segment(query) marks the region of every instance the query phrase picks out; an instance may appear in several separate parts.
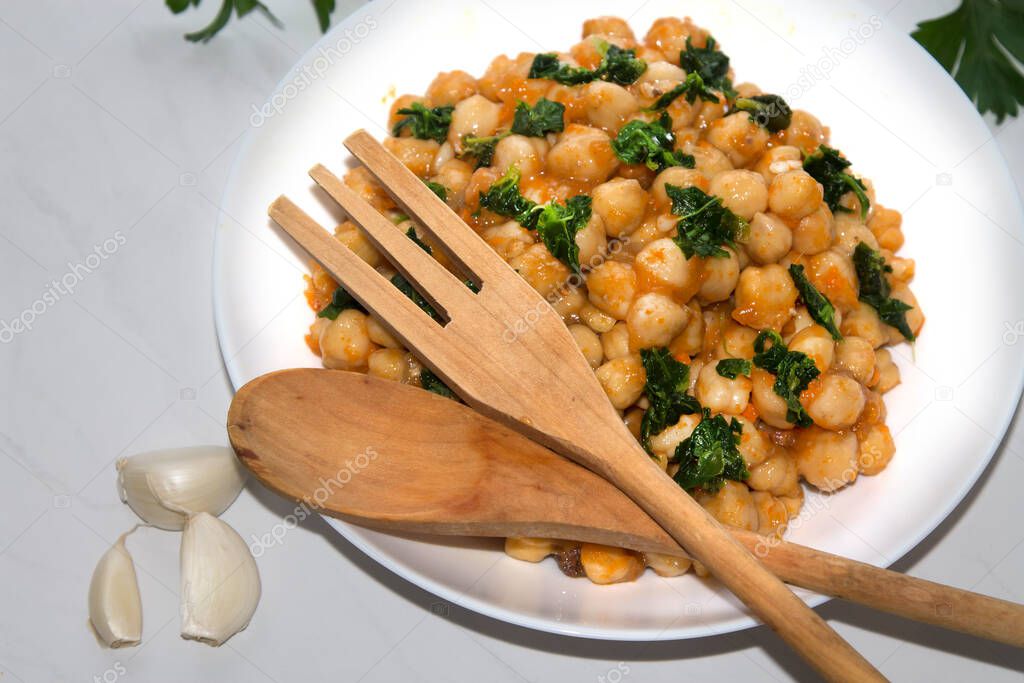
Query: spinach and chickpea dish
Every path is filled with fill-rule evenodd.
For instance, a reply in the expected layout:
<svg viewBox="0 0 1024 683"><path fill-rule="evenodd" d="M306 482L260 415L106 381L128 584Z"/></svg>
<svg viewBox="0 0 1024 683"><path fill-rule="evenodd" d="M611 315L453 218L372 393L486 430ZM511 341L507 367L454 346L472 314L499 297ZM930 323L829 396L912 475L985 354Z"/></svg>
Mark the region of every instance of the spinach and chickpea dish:
<svg viewBox="0 0 1024 683"><path fill-rule="evenodd" d="M884 469L895 452L882 395L901 381L887 346L914 340L925 320L909 287L915 262L895 255L904 242L900 213L877 204L871 182L853 172L846 156L829 144L829 131L818 119L749 83L735 83L727 54L708 32L684 18L659 18L640 42L624 20L605 16L584 22L583 39L566 52L497 57L479 79L463 71L440 72L423 96L402 95L391 108L387 146L549 302L570 330L615 408L651 457L723 524L779 536L804 503L801 482L832 492ZM316 265L308 278L307 299L317 314L307 341L328 368L360 371L454 397L448 387L424 367ZM603 583L633 580L648 566L663 576L684 574L690 561L560 540L517 538L505 542L509 555L534 562L553 554L565 573ZM363 168L348 172L344 181L447 267L446 255L392 201ZM433 315L431 307L375 250L352 222L336 228L336 237Z"/></svg>

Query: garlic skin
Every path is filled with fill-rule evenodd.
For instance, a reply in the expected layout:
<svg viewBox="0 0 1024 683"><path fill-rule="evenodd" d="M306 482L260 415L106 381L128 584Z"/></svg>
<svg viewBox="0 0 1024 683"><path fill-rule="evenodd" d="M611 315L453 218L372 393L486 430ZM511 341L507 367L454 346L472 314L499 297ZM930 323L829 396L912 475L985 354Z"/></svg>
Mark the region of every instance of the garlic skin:
<svg viewBox="0 0 1024 683"><path fill-rule="evenodd" d="M115 648L138 645L141 641L142 627L142 612L141 599L134 564L124 542L130 531L121 536L115 544L104 553L94 570L89 589L89 609L90 621L96 634L108 647Z"/></svg>
<svg viewBox="0 0 1024 683"><path fill-rule="evenodd" d="M236 499L245 483L246 472L229 447L209 445L152 451L119 460L117 464L119 494L122 501L128 504L135 513L148 523L166 530L182 530L188 514L203 512L218 516Z"/></svg>
<svg viewBox="0 0 1024 683"><path fill-rule="evenodd" d="M247 626L259 602L261 587L257 566L245 542L233 528L213 515L203 512L189 517L184 528L180 552L181 596L181 634L183 638L195 640L218 647Z"/></svg>

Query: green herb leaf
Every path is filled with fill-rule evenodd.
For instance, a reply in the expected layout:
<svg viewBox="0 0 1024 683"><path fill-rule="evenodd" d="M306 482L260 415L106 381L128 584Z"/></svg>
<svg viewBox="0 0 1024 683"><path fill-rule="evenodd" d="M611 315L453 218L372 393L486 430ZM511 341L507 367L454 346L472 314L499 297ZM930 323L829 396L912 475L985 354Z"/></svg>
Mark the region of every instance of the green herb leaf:
<svg viewBox="0 0 1024 683"><path fill-rule="evenodd" d="M348 309L352 309L366 312L365 308L343 287L338 286L334 292L330 303L317 313L317 317L335 320L342 311Z"/></svg>
<svg viewBox="0 0 1024 683"><path fill-rule="evenodd" d="M475 158L477 161L476 167L478 168L491 165L495 151L496 146L499 141L508 135L508 133L483 137L478 137L468 136L463 139L463 150L459 156L462 158L467 156Z"/></svg>
<svg viewBox="0 0 1024 683"><path fill-rule="evenodd" d="M607 44L603 46L604 52L603 59L597 70L600 78L621 85L629 85L633 83L646 71L647 65L645 61L637 57L633 49L623 49L613 44Z"/></svg>
<svg viewBox="0 0 1024 683"><path fill-rule="evenodd" d="M454 107L450 105L428 108L419 102L413 102L410 107L398 109L397 113L405 116L393 125L392 134L397 137L408 126L414 138L421 139L431 139L442 145L446 140Z"/></svg>
<svg viewBox="0 0 1024 683"><path fill-rule="evenodd" d="M311 0L317 15L318 23L322 33L326 33L330 25L330 15L335 9L335 0Z"/></svg>
<svg viewBox="0 0 1024 683"><path fill-rule="evenodd" d="M693 156L674 149L675 137L671 130L671 119L664 113L658 122L647 122L640 120L630 121L621 128L616 138L610 144L620 160L628 164L644 164L652 170L658 172L672 166L681 166L694 169L695 161Z"/></svg>
<svg viewBox="0 0 1024 683"><path fill-rule="evenodd" d="M410 227L406 232L406 234L410 239L424 250L427 254L432 255L432 248L421 239L417 234L414 228Z"/></svg>
<svg viewBox="0 0 1024 683"><path fill-rule="evenodd" d="M420 378L421 387L426 390L431 392L451 399L458 400L454 392L439 378L428 368L425 367L421 369Z"/></svg>
<svg viewBox="0 0 1024 683"><path fill-rule="evenodd" d="M701 76L696 72L690 72L683 81L659 97L646 111L659 111L668 108L674 100L683 95L689 104L693 104L699 96L701 100L715 103L719 102L719 98L704 82Z"/></svg>
<svg viewBox="0 0 1024 683"><path fill-rule="evenodd" d="M533 107L522 101L517 104L511 129L511 133L532 137L543 137L550 132L561 132L564 128L564 117L565 105L542 97Z"/></svg>
<svg viewBox="0 0 1024 683"><path fill-rule="evenodd" d="M542 53L536 55L529 71L528 78L535 79L549 79L565 85L576 85L591 82L597 78L596 73L582 67L576 67L566 64L561 64L556 53Z"/></svg>
<svg viewBox="0 0 1024 683"><path fill-rule="evenodd" d="M804 159L803 169L824 187L824 200L833 212L850 212L850 209L840 205L841 198L848 192L853 191L859 199L862 220L866 217L870 204L866 192L866 186L861 180L846 172L851 163L843 157L839 151L825 145L819 145L818 149Z"/></svg>
<svg viewBox="0 0 1024 683"><path fill-rule="evenodd" d="M706 258L711 257L727 258L730 254L723 248L723 244L735 248L737 241L744 238L748 230L748 223L723 205L720 197L706 194L696 186L682 188L666 183L665 190L672 202L672 213L681 217L677 225L677 235L674 240L688 259L695 255Z"/></svg>
<svg viewBox="0 0 1024 683"><path fill-rule="evenodd" d="M696 48L689 37L686 42L686 49L680 52L680 65L687 73L697 73L708 87L721 91L730 99L736 96L728 75L729 67L729 56L717 49L717 42L709 35L704 48Z"/></svg>
<svg viewBox="0 0 1024 683"><path fill-rule="evenodd" d="M813 421L799 401L800 395L820 373L812 359L802 352L788 350L779 334L771 330L764 330L755 338L753 365L775 375L776 379L773 385L774 392L786 401L787 407L787 420L799 426L804 427L811 425ZM765 348L765 341L770 341L772 346Z"/></svg>
<svg viewBox="0 0 1024 683"><path fill-rule="evenodd" d="M752 364L750 360L739 358L726 358L718 361L716 368L717 373L721 376L728 379L733 380L740 375L750 377L752 368Z"/></svg>
<svg viewBox="0 0 1024 683"><path fill-rule="evenodd" d="M511 166L503 177L491 185L486 192L480 194L479 204L481 208L486 209L498 214L515 220L528 229L533 229L537 226L538 215L541 209L536 203L522 196L519 189L519 183L521 175L517 167Z"/></svg>
<svg viewBox="0 0 1024 683"><path fill-rule="evenodd" d="M743 427L735 417L728 421L720 415L711 418L709 410L704 409L702 419L690 436L677 446L674 458L681 464L673 479L684 489L691 490L698 487L707 492L713 494L720 490L727 479L742 481L748 479L750 475L738 448Z"/></svg>
<svg viewBox="0 0 1024 683"><path fill-rule="evenodd" d="M853 261L858 276L859 286L859 299L876 309L881 320L888 325L896 328L909 341L914 341L915 337L906 320L906 312L912 310L912 306L890 296L891 286L885 274L893 270L885 261L883 256L861 241L854 250Z"/></svg>
<svg viewBox="0 0 1024 683"><path fill-rule="evenodd" d="M770 132L777 132L788 128L791 122L792 110L782 97L774 94L764 94L747 97L738 97L733 104L733 112L748 112L750 120L765 128Z"/></svg>
<svg viewBox="0 0 1024 683"><path fill-rule="evenodd" d="M443 184L428 180L424 180L425 185L443 201L447 202L447 189Z"/></svg>
<svg viewBox="0 0 1024 683"><path fill-rule="evenodd" d="M587 225L591 217L591 197L584 195L580 195L569 198L564 206L556 201L544 206L539 214L536 226L539 234L551 254L567 265L577 273L581 273L581 266L579 260L579 248L575 240L576 234Z"/></svg>
<svg viewBox="0 0 1024 683"><path fill-rule="evenodd" d="M527 78L540 78L549 79L565 85L577 85L601 79L621 85L629 85L636 81L647 68L646 61L636 57L635 51L631 49L623 49L611 44L603 43L599 48L603 53L601 63L593 70L561 63L556 53L542 53L535 56Z"/></svg>
<svg viewBox="0 0 1024 683"><path fill-rule="evenodd" d="M802 265L792 264L789 268L789 272L811 317L828 331L835 341L840 341L842 336L835 322L835 310L829 299L818 290L808 278Z"/></svg>
<svg viewBox="0 0 1024 683"><path fill-rule="evenodd" d="M208 42L221 30L226 26L230 19L233 8L238 17L242 18L254 10L258 10L273 24L278 28L283 24L275 17L265 5L257 0L223 0L221 7L210 24L201 30L184 35L191 42ZM189 2L185 0L167 0L166 5L175 13L179 13L188 7ZM192 0L191 5L199 6L199 0Z"/></svg>
<svg viewBox="0 0 1024 683"><path fill-rule="evenodd" d="M954 78L981 113L992 112L1000 124L1006 116L1017 116L1020 104L1024 102L1024 77L1010 57L1024 64L1024 5L1018 0L963 0L955 11L942 17L920 23L911 36L933 55Z"/></svg>
<svg viewBox="0 0 1024 683"><path fill-rule="evenodd" d="M395 274L389 281L411 300L422 310L435 320L441 322L441 317L428 301L400 274Z"/></svg>
<svg viewBox="0 0 1024 683"><path fill-rule="evenodd" d="M692 414L700 412L701 408L696 398L688 394L690 367L672 357L671 352L666 348L641 349L640 354L646 374L645 393L650 404L642 419L641 426L641 445L650 452L650 438L677 422L683 414Z"/></svg>

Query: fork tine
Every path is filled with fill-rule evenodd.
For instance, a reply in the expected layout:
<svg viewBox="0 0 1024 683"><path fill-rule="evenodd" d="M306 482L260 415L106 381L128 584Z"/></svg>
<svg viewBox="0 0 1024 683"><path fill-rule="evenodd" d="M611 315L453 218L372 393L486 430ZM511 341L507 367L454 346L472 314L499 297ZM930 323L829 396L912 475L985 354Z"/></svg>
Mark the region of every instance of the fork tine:
<svg viewBox="0 0 1024 683"><path fill-rule="evenodd" d="M353 222L360 226L371 241L395 266L424 296L447 321L451 319L450 311L462 304L470 304L474 295L470 289L417 244L396 228L394 224L349 188L324 166L318 164L310 170L310 175L341 207Z"/></svg>
<svg viewBox="0 0 1024 683"><path fill-rule="evenodd" d="M362 129L347 137L344 143L349 150L384 186L408 215L412 216L444 246L449 255L465 273L475 275L479 284L489 279L509 278L513 273L506 263L460 218L419 179L369 133Z"/></svg>
<svg viewBox="0 0 1024 683"><path fill-rule="evenodd" d="M386 327L389 332L409 348L428 348L432 344L444 343L442 327L390 282L353 252L338 241L289 199L282 195L269 207L268 214L339 283Z"/></svg>

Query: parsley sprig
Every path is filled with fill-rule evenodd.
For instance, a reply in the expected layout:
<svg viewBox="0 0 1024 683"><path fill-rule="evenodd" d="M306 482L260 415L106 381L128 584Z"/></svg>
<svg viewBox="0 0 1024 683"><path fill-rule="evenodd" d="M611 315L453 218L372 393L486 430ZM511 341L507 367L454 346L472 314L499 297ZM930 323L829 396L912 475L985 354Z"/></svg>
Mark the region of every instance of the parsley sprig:
<svg viewBox="0 0 1024 683"><path fill-rule="evenodd" d="M748 231L748 223L724 206L720 197L706 194L700 189L694 186L683 188L666 183L665 190L672 203L672 213L681 217L677 225L677 235L674 240L688 259L695 255L706 258L711 257L727 258L730 253L723 248L726 245L736 248L736 243L745 237Z"/></svg>
<svg viewBox="0 0 1024 683"><path fill-rule="evenodd" d="M591 82L595 80L604 80L621 85L629 85L636 81L647 68L646 62L637 57L633 49L623 49L603 41L599 48L602 52L602 60L594 70L562 63L556 53L542 53L535 56L528 74L528 78L538 78L549 79L565 85L577 85Z"/></svg>
<svg viewBox="0 0 1024 683"><path fill-rule="evenodd" d="M729 99L734 98L736 94L728 75L730 61L728 56L717 48L717 44L714 38L709 36L703 49L693 46L691 39L687 38L685 49L680 52L680 66L688 73L697 73L708 87L721 91Z"/></svg>
<svg viewBox="0 0 1024 683"><path fill-rule="evenodd" d="M774 134L789 127L792 117L792 111L788 104L781 96L773 94L762 94L749 97L737 97L733 103L733 112L745 112L749 114L749 119Z"/></svg>
<svg viewBox="0 0 1024 683"><path fill-rule="evenodd" d="M620 160L628 164L644 164L653 171L659 172L671 166L695 167L695 160L693 156L674 149L676 137L672 131L671 119L664 111L658 121L650 122L637 119L626 123L619 131L616 138L611 142L612 149Z"/></svg>
<svg viewBox="0 0 1024 683"><path fill-rule="evenodd" d="M532 106L522 101L517 104L511 129L511 133L532 137L543 137L548 133L554 133L563 131L565 106L561 103L542 98Z"/></svg>
<svg viewBox="0 0 1024 683"><path fill-rule="evenodd" d="M701 407L696 398L688 394L690 366L672 357L668 348L658 348L642 349L640 353L646 376L645 393L650 404L641 421L641 445L650 452L650 438L677 422L683 414L692 414L700 412Z"/></svg>
<svg viewBox="0 0 1024 683"><path fill-rule="evenodd" d="M829 299L818 290L806 275L804 266L797 264L791 264L788 271L811 317L829 332L835 342L843 339L835 321L835 310Z"/></svg>
<svg viewBox="0 0 1024 683"><path fill-rule="evenodd" d="M866 217L870 204L866 191L866 184L845 170L852 165L838 150L824 145L820 145L816 151L806 156L803 162L803 169L824 187L824 200L833 212L850 212L851 210L841 205L840 201L847 192L854 192L860 203L861 219Z"/></svg>
<svg viewBox="0 0 1024 683"><path fill-rule="evenodd" d="M799 401L800 395L820 373L812 359L802 352L789 350L778 333L771 330L764 330L755 338L753 365L775 375L773 391L786 401L787 408L786 420L804 428L814 422ZM766 346L766 342L770 342L770 346Z"/></svg>
<svg viewBox="0 0 1024 683"><path fill-rule="evenodd" d="M397 121L393 127L392 134L397 137L404 128L408 127L415 138L420 139L430 139L442 144L446 141L454 107L450 105L428 108L419 102L413 102L410 107L402 108L396 112L404 117Z"/></svg>
<svg viewBox="0 0 1024 683"><path fill-rule="evenodd" d="M914 341L915 337L906 320L906 312L914 308L901 300L890 297L891 287L886 274L892 271L892 267L887 264L883 256L861 241L854 250L853 261L858 276L859 286L859 299L876 309L881 320L888 325L896 328L909 341Z"/></svg>
<svg viewBox="0 0 1024 683"><path fill-rule="evenodd" d="M683 488L689 490L699 488L708 493L717 493L728 479L740 481L748 479L750 474L738 448L743 426L735 417L728 421L721 415L711 416L708 410L704 408L701 421L689 436L678 445L674 456L680 466L673 479Z"/></svg>
<svg viewBox="0 0 1024 683"><path fill-rule="evenodd" d="M728 379L733 380L740 376L750 377L752 369L752 361L740 358L726 358L718 361L716 367L717 374Z"/></svg>
<svg viewBox="0 0 1024 683"><path fill-rule="evenodd" d="M186 34L185 38L192 42L208 42L221 30L228 24L233 10L238 18L243 18L254 10L259 10L276 28L280 28L284 25L270 11L265 5L257 0L222 0L221 8L210 24L201 30ZM335 0L312 0L321 31L325 33L330 25L330 15L335 9ZM166 6L175 14L182 13L190 7L198 7L201 0L165 0Z"/></svg>
<svg viewBox="0 0 1024 683"><path fill-rule="evenodd" d="M686 75L685 80L663 94L649 107L646 111L659 111L668 108L678 97L683 96L689 104L693 104L699 97L703 101L715 103L719 102L719 98L712 89L707 86L698 72L692 72Z"/></svg>
<svg viewBox="0 0 1024 683"><path fill-rule="evenodd" d="M539 235L552 255L578 273L582 272L579 257L579 247L575 240L577 233L587 225L591 218L591 197L584 195L578 195L568 199L564 205L555 201L543 207L538 216L536 228Z"/></svg>

